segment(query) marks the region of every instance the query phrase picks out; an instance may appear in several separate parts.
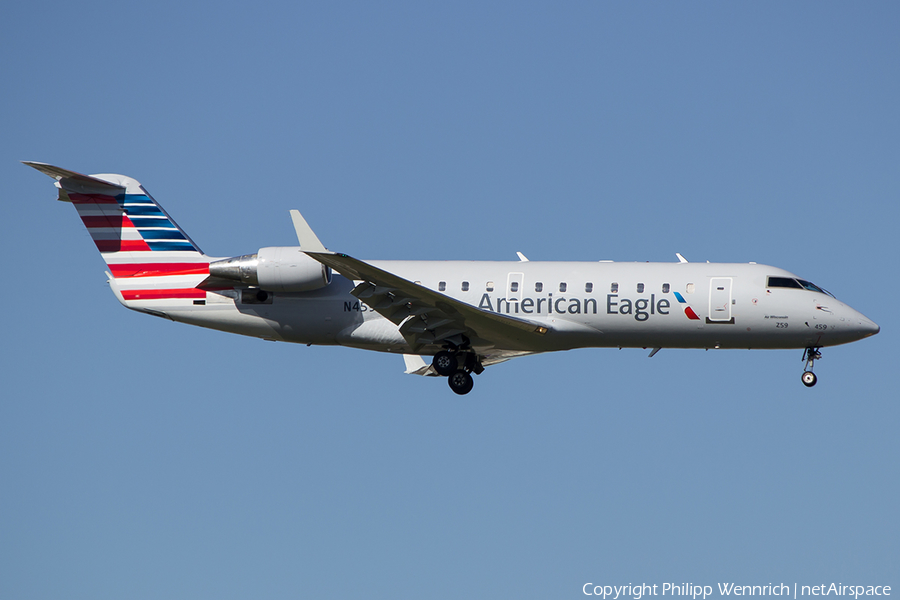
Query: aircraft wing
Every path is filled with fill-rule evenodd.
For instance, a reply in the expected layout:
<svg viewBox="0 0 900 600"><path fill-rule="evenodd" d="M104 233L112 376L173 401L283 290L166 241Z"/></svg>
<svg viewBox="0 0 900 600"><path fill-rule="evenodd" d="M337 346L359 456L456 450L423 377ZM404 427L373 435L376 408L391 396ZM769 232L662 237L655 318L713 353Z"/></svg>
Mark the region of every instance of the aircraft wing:
<svg viewBox="0 0 900 600"><path fill-rule="evenodd" d="M347 278L359 282L351 293L377 312L398 326L414 352L428 353L439 350L446 342L461 346L466 338L473 348L480 353L496 359L490 363L501 362L516 355L534 352L538 341L549 330L546 326L535 322L482 310L362 261L343 254L307 251L309 256L331 268ZM505 349L499 352L490 350L497 347Z"/></svg>

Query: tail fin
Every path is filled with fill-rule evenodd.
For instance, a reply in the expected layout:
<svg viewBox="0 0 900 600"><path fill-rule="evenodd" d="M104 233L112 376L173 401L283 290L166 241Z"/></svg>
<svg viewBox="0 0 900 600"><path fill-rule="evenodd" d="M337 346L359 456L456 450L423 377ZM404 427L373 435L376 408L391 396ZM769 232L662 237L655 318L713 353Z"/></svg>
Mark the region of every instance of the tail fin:
<svg viewBox="0 0 900 600"><path fill-rule="evenodd" d="M206 298L206 291L193 287L208 275L210 260L137 181L129 177L113 174L85 175L42 163L22 161L28 165L55 179L60 199L73 204L115 279L111 283L120 300L131 308L139 308L143 303L135 305L130 301Z"/></svg>

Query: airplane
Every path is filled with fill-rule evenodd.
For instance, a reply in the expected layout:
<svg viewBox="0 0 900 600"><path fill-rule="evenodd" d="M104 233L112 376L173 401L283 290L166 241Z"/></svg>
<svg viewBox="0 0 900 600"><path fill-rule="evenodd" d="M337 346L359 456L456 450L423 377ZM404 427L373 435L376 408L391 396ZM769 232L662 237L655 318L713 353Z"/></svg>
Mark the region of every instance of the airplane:
<svg viewBox="0 0 900 600"><path fill-rule="evenodd" d="M785 270L755 263L691 263L677 253L678 263L530 261L520 252L517 261L478 261L362 260L327 250L298 211L290 212L300 246L260 248L256 253L229 257L208 257L134 178L113 174L85 175L43 163L22 161L55 180L59 200L73 204L106 263L108 283L119 302L129 309L179 322L263 339L314 345L337 345L404 355L406 373L446 377L453 392L466 395L474 386L472 374L481 374L485 368L520 356L590 347L651 349L651 357L663 348L732 349L803 349L802 384L815 386L814 362L822 357L820 348L853 342L879 333L879 326L820 287Z"/></svg>

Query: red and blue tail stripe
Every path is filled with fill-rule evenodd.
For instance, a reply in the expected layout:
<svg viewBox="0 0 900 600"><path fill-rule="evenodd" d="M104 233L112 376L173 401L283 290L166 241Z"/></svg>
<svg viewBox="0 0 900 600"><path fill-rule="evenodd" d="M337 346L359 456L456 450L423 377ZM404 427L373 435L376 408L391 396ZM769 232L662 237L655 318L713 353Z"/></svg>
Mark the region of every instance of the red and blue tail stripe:
<svg viewBox="0 0 900 600"><path fill-rule="evenodd" d="M60 200L71 202L75 207L84 225L108 266L112 278L110 282L120 299L132 308L151 307L161 304L174 306L203 304L208 291L197 287L208 276L210 260L136 180L120 175L84 175L41 163L27 162L30 166L56 179Z"/></svg>
<svg viewBox="0 0 900 600"><path fill-rule="evenodd" d="M111 252L123 252L186 251L202 254L200 250L148 194L129 194L125 193L115 196L92 194L69 193L68 198L75 206L99 250L104 253Z"/></svg>

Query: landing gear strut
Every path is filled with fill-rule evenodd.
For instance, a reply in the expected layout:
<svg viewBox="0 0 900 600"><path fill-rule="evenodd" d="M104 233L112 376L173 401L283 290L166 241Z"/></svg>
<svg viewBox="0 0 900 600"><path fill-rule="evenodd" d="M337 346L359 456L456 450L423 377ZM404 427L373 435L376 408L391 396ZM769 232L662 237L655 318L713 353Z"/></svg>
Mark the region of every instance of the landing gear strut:
<svg viewBox="0 0 900 600"><path fill-rule="evenodd" d="M817 383L817 378L813 371L814 361L822 358L822 355L818 347L807 347L804 352L803 359L806 363L801 379L803 383L806 387L812 387Z"/></svg>
<svg viewBox="0 0 900 600"><path fill-rule="evenodd" d="M439 375L448 377L448 383L452 390L457 394L463 395L468 393L472 390L474 383L471 373L480 374L485 369L475 353L452 346L446 350L442 350L435 354L432 361L432 366Z"/></svg>

